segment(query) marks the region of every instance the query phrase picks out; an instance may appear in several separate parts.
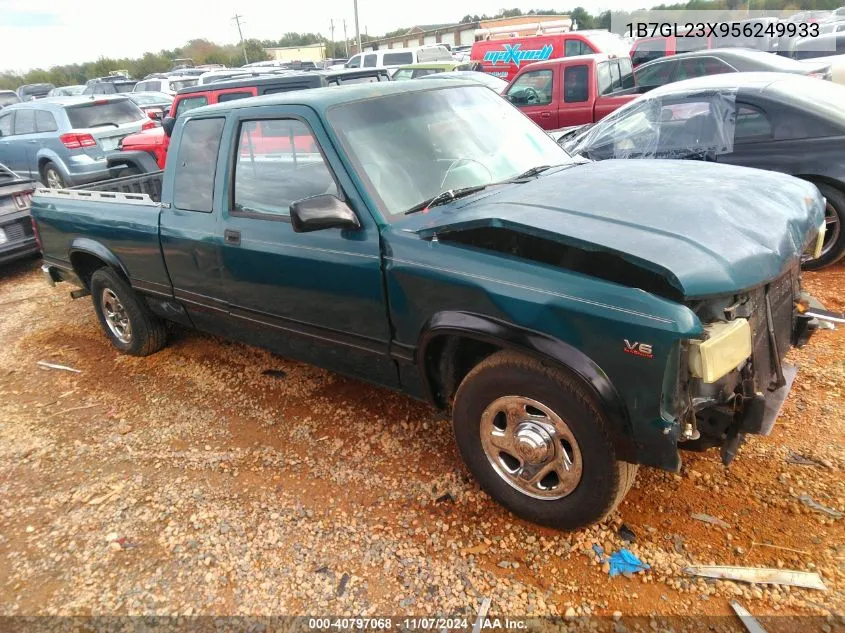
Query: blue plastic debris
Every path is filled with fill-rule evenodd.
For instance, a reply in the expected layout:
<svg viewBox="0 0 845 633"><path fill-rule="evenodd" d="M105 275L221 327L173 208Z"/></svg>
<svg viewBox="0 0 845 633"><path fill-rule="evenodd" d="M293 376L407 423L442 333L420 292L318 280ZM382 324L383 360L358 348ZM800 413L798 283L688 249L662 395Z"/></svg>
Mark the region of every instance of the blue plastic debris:
<svg viewBox="0 0 845 633"><path fill-rule="evenodd" d="M614 553L609 557L605 556L603 548L595 543L593 550L600 559L602 563L609 563L609 575L612 577L622 574L627 575L644 571L650 569L649 565L641 561L632 553L628 550L624 548Z"/></svg>

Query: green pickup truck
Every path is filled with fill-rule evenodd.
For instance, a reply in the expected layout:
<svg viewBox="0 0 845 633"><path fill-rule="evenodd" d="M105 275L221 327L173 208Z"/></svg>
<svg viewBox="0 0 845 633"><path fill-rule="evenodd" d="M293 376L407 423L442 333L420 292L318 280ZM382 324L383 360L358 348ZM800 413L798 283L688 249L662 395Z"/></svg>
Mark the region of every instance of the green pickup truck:
<svg viewBox="0 0 845 633"><path fill-rule="evenodd" d="M806 341L812 318L824 318L800 290L800 259L818 245L825 203L814 185L780 174L729 166L675 161L589 161L573 159L512 105L476 83L434 80L318 89L242 100L192 110L177 121L165 172L104 182L87 189L37 190L32 210L44 256L43 271L51 283L68 280L80 286L72 296L91 295L101 327L118 350L143 357L166 345L165 320L268 348L280 354L408 393L451 412L459 450L483 489L519 517L570 530L600 520L615 508L631 486L639 463L677 472L681 465L678 449L721 446L724 461L731 460L746 433L769 433L795 373L782 359L790 345Z"/></svg>

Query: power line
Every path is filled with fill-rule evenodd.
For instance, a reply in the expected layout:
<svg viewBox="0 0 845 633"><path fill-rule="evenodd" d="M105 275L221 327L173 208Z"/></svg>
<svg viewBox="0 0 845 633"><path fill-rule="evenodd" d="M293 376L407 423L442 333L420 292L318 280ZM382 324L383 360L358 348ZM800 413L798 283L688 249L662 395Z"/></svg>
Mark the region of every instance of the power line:
<svg viewBox="0 0 845 633"><path fill-rule="evenodd" d="M245 61L245 64L249 64L249 62L242 32L241 25L241 20L243 16L236 13L231 20L235 21L238 29L240 40L241 45Z"/></svg>

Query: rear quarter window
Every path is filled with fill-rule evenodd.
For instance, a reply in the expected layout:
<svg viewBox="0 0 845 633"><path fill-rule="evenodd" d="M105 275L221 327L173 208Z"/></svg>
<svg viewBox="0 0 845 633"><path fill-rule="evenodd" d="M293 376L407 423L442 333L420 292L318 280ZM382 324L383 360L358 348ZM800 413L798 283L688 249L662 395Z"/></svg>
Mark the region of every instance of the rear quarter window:
<svg viewBox="0 0 845 633"><path fill-rule="evenodd" d="M103 102L95 102L72 106L65 108L71 127L75 129L81 129L112 126L135 122L145 118L143 112L131 100L122 98Z"/></svg>
<svg viewBox="0 0 845 633"><path fill-rule="evenodd" d="M212 211L216 168L221 136L225 120L221 118L189 120L185 125L179 143L174 189L174 206L180 209L207 213Z"/></svg>
<svg viewBox="0 0 845 633"><path fill-rule="evenodd" d="M50 132L57 131L58 127L53 114L47 111L36 111L36 126L37 132Z"/></svg>
<svg viewBox="0 0 845 633"><path fill-rule="evenodd" d="M231 93L226 93L219 95L217 99L218 103L222 103L235 100L252 97L253 96L251 92L235 92Z"/></svg>
<svg viewBox="0 0 845 633"><path fill-rule="evenodd" d="M383 65L387 66L409 64L414 63L413 54L410 52L403 52L401 53L385 53L383 59Z"/></svg>

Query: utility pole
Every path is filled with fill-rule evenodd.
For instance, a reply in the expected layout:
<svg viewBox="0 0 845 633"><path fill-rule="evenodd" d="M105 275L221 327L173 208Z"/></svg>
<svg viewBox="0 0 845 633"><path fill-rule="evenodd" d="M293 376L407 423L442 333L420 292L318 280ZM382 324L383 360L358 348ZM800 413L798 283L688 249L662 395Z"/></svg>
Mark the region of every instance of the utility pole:
<svg viewBox="0 0 845 633"><path fill-rule="evenodd" d="M241 45L245 61L245 64L249 64L247 53L241 28L241 20L243 16L235 14L231 20L235 21L238 29L240 40Z"/></svg>
<svg viewBox="0 0 845 633"><path fill-rule="evenodd" d="M330 55L327 50L327 57L331 57L333 58L335 53L334 48L334 33L335 29L333 21L333 19L330 19L331 44L332 49Z"/></svg>
<svg viewBox="0 0 845 633"><path fill-rule="evenodd" d="M359 28L358 8L358 4L357 0L353 0L354 6L354 13L356 34L358 54L362 53L362 45L361 36Z"/></svg>
<svg viewBox="0 0 845 633"><path fill-rule="evenodd" d="M347 34L346 22L346 18L343 21L343 27L345 46L345 50L346 58L349 59L349 42Z"/></svg>

